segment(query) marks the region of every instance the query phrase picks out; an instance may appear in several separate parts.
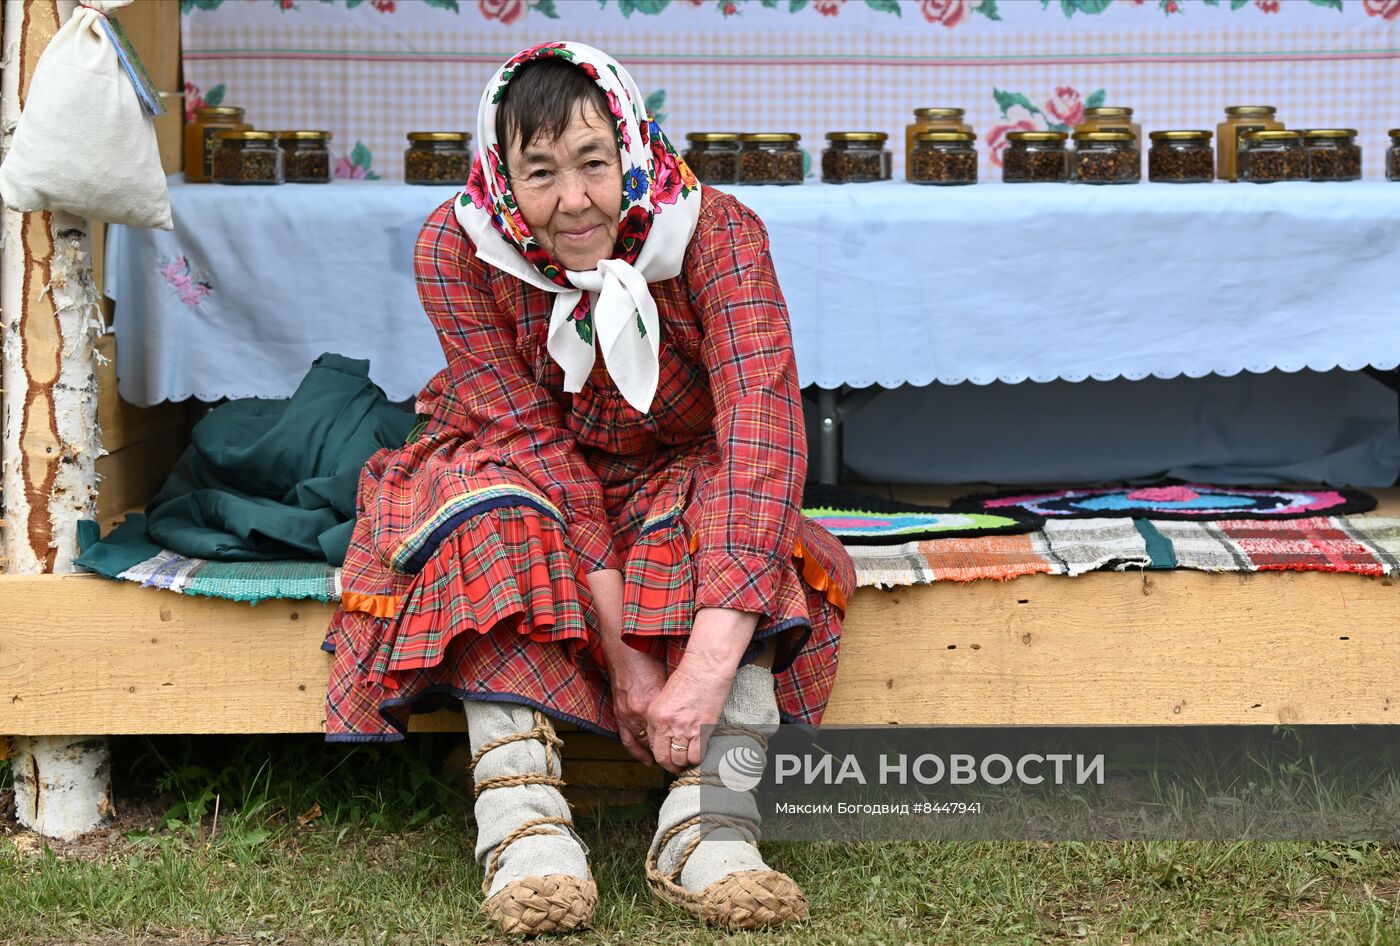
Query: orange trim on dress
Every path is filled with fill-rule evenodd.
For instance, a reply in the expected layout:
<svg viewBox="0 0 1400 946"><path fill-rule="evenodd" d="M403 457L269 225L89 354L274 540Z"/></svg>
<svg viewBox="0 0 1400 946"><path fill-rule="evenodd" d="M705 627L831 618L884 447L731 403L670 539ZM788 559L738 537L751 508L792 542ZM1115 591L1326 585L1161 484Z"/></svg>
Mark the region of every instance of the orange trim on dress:
<svg viewBox="0 0 1400 946"><path fill-rule="evenodd" d="M801 578L812 588L823 593L828 601L844 616L846 611L848 602L846 596L830 577L820 563L807 554L799 538L795 543L792 555L794 559L801 563ZM692 535L690 541L690 552L693 556L699 549L698 533Z"/></svg>
<svg viewBox="0 0 1400 946"><path fill-rule="evenodd" d="M402 605L404 599L400 596L386 595L366 595L348 591L344 591L342 595L341 604L346 611L358 611L380 618L392 618L397 615Z"/></svg>

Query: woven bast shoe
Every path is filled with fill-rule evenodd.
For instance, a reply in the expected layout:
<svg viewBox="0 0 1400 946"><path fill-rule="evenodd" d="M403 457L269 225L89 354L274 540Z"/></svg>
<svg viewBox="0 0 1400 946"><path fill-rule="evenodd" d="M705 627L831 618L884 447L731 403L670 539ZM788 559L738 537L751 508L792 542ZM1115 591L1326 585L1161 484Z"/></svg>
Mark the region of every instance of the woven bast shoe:
<svg viewBox="0 0 1400 946"><path fill-rule="evenodd" d="M658 852L675 836L668 832L649 851L646 864L648 886L656 897L680 907L706 924L727 929L749 929L784 925L806 921L809 914L807 899L795 881L784 873L770 869L751 869L730 873L710 884L697 894L678 884L679 875L694 846L681 855L679 865L669 876L658 868ZM708 827L735 826L732 820L701 815L682 823L680 830L700 823Z"/></svg>
<svg viewBox="0 0 1400 946"><path fill-rule="evenodd" d="M469 701L466 708L474 752L471 763L477 806L477 855L484 865L482 913L506 934L563 933L585 928L591 923L597 900L597 888L585 858L586 851L575 833L567 803L557 790L563 786L559 758L562 743L545 715L520 705ZM534 840L509 853L511 846L528 839ZM493 891L499 876L510 878Z"/></svg>
<svg viewBox="0 0 1400 946"><path fill-rule="evenodd" d="M807 919L808 902L792 878L767 866L758 851L760 816L755 798L756 782L749 783L747 775L763 771L768 739L780 723L773 676L767 667L752 662L739 667L700 764L685 771L671 784L646 861L647 881L656 898L675 904L708 924L733 929L778 926Z"/></svg>

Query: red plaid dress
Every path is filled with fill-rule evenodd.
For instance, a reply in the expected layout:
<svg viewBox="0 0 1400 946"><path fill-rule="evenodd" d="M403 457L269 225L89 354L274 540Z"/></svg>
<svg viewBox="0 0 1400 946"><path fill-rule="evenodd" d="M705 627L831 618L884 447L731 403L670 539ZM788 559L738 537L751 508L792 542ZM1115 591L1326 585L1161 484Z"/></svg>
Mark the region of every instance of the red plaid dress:
<svg viewBox="0 0 1400 946"><path fill-rule="evenodd" d="M409 714L458 704L464 698L521 702L596 732L617 733L586 576L597 569L621 569L625 580L624 640L677 666L698 607L733 608L762 615L745 660L758 656L767 637L778 638L774 668L780 712L789 721L819 723L835 675L841 619L855 580L850 558L830 534L800 514L807 450L789 323L760 219L731 196L706 188L697 228L677 278L650 286L660 314L660 381L651 409L642 415L624 401L601 364L579 394L562 393L563 374L544 347L553 297L479 261L447 202L428 217L413 257L420 298L446 352L448 367L425 387L418 408L431 417L418 440L374 454L361 474L358 519L343 573L343 598L323 646L334 653L327 705L328 741L390 741L406 734Z"/></svg>

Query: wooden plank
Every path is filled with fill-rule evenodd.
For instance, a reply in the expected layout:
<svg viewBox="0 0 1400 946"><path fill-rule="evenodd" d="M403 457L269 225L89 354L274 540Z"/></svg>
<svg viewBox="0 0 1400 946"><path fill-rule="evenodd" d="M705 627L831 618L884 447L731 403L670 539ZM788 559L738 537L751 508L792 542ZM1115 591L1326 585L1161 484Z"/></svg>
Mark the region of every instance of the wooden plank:
<svg viewBox="0 0 1400 946"><path fill-rule="evenodd" d="M319 649L332 609L318 602L268 601L257 606L191 597L86 575L62 576L0 576L7 617L0 634L0 731L10 734L209 733L315 732L324 730L323 706L330 656Z"/></svg>
<svg viewBox="0 0 1400 946"><path fill-rule="evenodd" d="M184 428L178 427L158 433L152 439L129 445L97 460L96 469L99 479L97 509L97 519L106 528L128 510L144 507L160 488L187 445Z"/></svg>
<svg viewBox="0 0 1400 946"><path fill-rule="evenodd" d="M1306 724L1400 723L1400 596L1390 580L1314 573L1209 574L1177 571L1134 575L1099 572L1075 578L1035 575L1004 583L942 584L857 594L848 621L856 632L843 635L839 673L826 715L829 722L1010 725Z"/></svg>
<svg viewBox="0 0 1400 946"><path fill-rule="evenodd" d="M120 399L116 369L116 339L114 333L100 336L95 348L99 356L94 370L98 383L98 419L104 450L113 455L127 447L150 440L167 431L179 431L182 437L187 423L188 411L186 402L166 402L149 407L140 407Z"/></svg>
<svg viewBox="0 0 1400 946"><path fill-rule="evenodd" d="M135 3L120 10L117 17L158 90L163 93L178 93L182 91L180 56L180 4L166 0ZM184 111L182 98L178 95L166 95L163 100L168 112L154 120L163 169L169 175L183 170L182 135Z"/></svg>
<svg viewBox="0 0 1400 946"><path fill-rule="evenodd" d="M1397 722L1400 710L1400 594L1389 580L1311 573L1206 574L1181 571L1137 575L1097 573L1073 579L1036 575L1005 583L979 582L860 592L853 601L841 648L840 669L825 721L829 724L1102 725ZM45 735L183 732L321 732L329 656L318 649L332 609L325 604L273 601L256 606L192 598L87 576L0 576L8 620L0 627L0 733Z"/></svg>

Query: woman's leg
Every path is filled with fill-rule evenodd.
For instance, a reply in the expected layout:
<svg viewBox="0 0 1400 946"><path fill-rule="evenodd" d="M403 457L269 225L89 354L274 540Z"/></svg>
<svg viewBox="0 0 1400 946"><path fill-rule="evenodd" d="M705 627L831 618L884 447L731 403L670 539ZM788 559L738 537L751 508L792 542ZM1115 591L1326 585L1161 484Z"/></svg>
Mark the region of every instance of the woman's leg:
<svg viewBox="0 0 1400 946"><path fill-rule="evenodd" d="M780 721L772 673L761 661L772 662L772 646L759 660L739 667L729 695L700 765L684 772L672 786L660 813L658 830L647 858L648 882L659 895L676 902L706 922L725 927L760 927L802 920L807 916L807 900L792 879L766 866L757 848L760 818L754 795L742 781L742 772L761 773L766 763L766 740L776 731Z"/></svg>
<svg viewBox="0 0 1400 946"><path fill-rule="evenodd" d="M598 896L586 859L586 850L573 829L569 806L558 790L561 786L560 741L547 717L528 706L505 702L468 700L464 702L473 756L472 767L476 796L477 838L475 856L485 871L483 912L507 933L563 932L588 925Z"/></svg>

